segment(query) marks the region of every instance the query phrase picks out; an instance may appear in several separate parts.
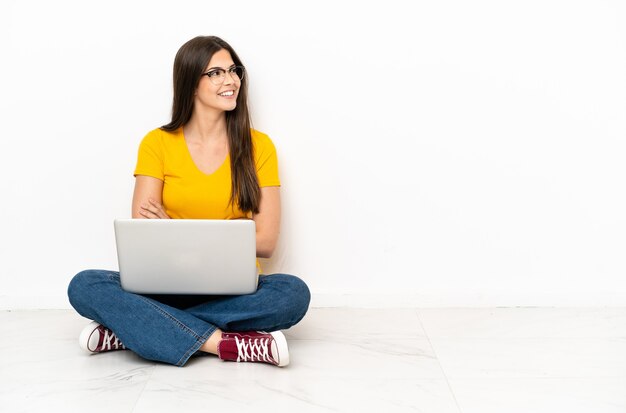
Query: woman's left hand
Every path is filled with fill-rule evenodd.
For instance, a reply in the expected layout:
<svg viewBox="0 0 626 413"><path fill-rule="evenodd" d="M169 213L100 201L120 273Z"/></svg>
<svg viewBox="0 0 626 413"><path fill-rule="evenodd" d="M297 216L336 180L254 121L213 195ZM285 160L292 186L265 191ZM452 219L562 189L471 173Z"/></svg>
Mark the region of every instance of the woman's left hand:
<svg viewBox="0 0 626 413"><path fill-rule="evenodd" d="M163 206L150 198L148 203L141 203L139 212L144 218L151 219L169 219L171 218L167 215Z"/></svg>

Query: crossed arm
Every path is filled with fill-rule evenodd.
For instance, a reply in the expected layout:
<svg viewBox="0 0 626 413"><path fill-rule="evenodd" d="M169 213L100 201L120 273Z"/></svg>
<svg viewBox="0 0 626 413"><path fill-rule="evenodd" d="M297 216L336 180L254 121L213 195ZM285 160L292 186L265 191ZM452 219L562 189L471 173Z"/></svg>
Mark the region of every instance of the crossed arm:
<svg viewBox="0 0 626 413"><path fill-rule="evenodd" d="M270 259L275 249L280 231L280 218L281 214L280 197L280 187L261 187L261 200L258 213L251 218L255 221L256 233L257 257ZM153 177L137 175L135 185L132 203L132 218L157 219L169 219L162 204L163 181Z"/></svg>

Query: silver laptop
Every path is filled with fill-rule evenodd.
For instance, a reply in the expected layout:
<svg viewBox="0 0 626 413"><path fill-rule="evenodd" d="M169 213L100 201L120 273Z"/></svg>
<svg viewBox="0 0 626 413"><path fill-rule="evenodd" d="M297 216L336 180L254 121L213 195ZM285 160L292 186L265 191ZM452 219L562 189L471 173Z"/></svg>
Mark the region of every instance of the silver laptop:
<svg viewBox="0 0 626 413"><path fill-rule="evenodd" d="M212 295L247 294L252 293L257 290L258 274L256 263L256 247L255 222L250 220L124 219L115 219L114 224L121 283L123 289L130 292L145 294L201 294Z"/></svg>

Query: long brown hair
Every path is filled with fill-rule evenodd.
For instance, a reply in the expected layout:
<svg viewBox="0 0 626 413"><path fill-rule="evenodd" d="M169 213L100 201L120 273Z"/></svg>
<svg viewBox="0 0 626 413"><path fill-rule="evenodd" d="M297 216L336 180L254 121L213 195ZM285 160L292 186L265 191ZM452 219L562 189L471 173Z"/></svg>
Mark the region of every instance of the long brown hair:
<svg viewBox="0 0 626 413"><path fill-rule="evenodd" d="M240 210L246 213L251 212L258 213L261 194L254 159L254 151L250 127L251 125L247 101L248 89L246 75L241 82L235 110L225 112L231 165L231 196L228 204L232 205L236 202ZM243 66L242 62L232 47L223 40L215 36L198 36L185 43L178 51L175 58L173 72L173 93L172 116L171 122L161 127L162 130L173 132L186 124L192 116L194 105L194 95L202 75L214 54L223 49L228 50L236 66Z"/></svg>

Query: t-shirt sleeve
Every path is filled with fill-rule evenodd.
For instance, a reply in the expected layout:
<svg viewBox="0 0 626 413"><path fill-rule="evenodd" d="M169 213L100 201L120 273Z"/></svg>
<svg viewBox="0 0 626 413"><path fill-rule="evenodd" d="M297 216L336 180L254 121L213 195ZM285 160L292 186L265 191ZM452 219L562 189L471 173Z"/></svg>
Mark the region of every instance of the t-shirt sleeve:
<svg viewBox="0 0 626 413"><path fill-rule="evenodd" d="M276 149L272 141L267 135L258 132L255 149L256 153L255 153L257 172L260 187L276 186L280 186L280 182L278 168L278 163Z"/></svg>
<svg viewBox="0 0 626 413"><path fill-rule="evenodd" d="M164 181L163 152L163 146L157 129L150 132L144 137L139 146L136 168L135 167L134 176L141 175L150 176Z"/></svg>

